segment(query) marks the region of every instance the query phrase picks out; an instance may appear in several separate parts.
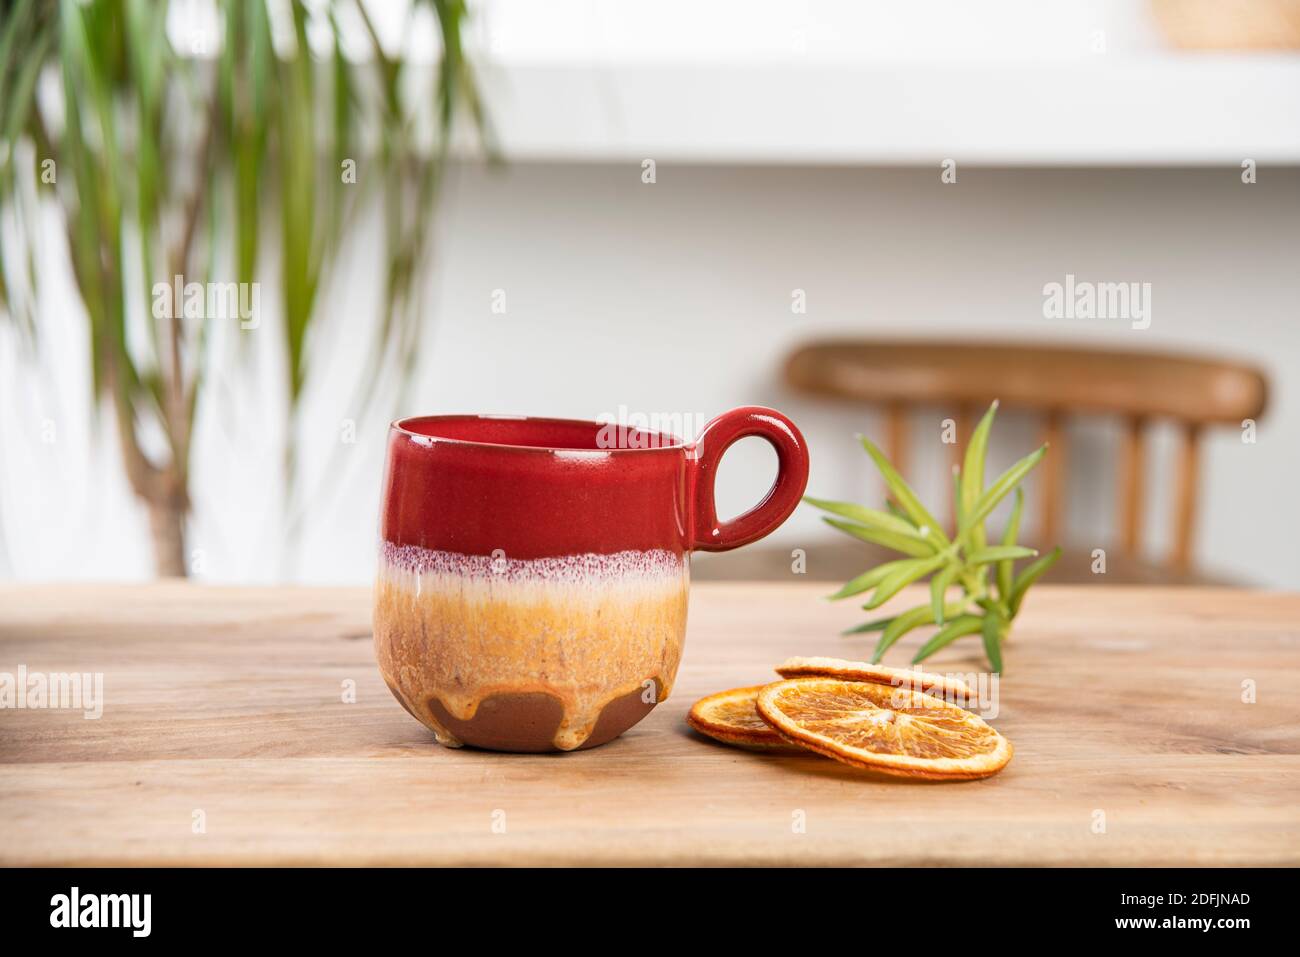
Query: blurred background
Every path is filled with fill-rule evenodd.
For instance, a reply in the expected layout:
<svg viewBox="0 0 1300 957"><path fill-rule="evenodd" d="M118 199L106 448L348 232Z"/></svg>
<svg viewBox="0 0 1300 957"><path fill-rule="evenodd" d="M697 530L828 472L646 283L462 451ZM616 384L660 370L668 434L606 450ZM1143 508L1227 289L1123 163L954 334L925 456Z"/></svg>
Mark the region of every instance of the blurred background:
<svg viewBox="0 0 1300 957"><path fill-rule="evenodd" d="M1027 537L1070 546L1057 580L1092 580L1100 549L1107 581L1215 581L1300 588L1300 3L1289 0L682 2L471 0L467 3L105 2L63 5L5 0L0 35L0 262L0 577L142 581L160 572L214 582L366 583L372 578L386 422L403 413L486 412L617 419L689 432L737 404L774 405L801 425L812 453L810 494L877 505L884 494L856 433L885 444L926 501L946 498L952 449L990 398L1004 399L989 458L997 471L1049 436L1054 453L1028 482ZM800 549L807 577L843 580L876 560L802 508L772 539L733 554L697 556L696 577L788 577ZM738 513L763 496L776 467L769 448L749 439L730 451L719 480L720 511ZM248 314L186 306L189 283L249 283ZM1132 299L1055 311L1050 289L1123 284Z"/></svg>

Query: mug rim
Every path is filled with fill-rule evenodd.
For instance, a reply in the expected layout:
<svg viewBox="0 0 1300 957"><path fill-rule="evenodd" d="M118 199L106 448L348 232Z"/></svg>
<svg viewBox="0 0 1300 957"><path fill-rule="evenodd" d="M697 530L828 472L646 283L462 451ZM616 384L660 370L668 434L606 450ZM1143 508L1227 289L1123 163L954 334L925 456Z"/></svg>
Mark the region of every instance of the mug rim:
<svg viewBox="0 0 1300 957"><path fill-rule="evenodd" d="M629 454L667 451L686 450L688 442L671 433L625 425L615 422L601 422L593 420L503 413L446 413L440 414L405 416L390 422L390 431L402 434L420 444L435 443L547 454L583 454L592 455ZM645 447L592 448L561 445L526 445L433 435L416 430L413 425L417 423L434 423L452 421L504 421L533 423L543 425L590 426L598 431L610 425L617 426L658 439L655 443Z"/></svg>

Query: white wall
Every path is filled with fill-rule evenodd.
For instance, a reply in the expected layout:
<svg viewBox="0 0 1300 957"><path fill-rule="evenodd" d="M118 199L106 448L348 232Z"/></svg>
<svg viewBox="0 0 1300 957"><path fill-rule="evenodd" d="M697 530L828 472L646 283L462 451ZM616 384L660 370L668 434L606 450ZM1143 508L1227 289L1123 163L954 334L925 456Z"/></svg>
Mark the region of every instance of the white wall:
<svg viewBox="0 0 1300 957"><path fill-rule="evenodd" d="M1271 376L1271 401L1252 446L1228 429L1207 441L1197 556L1202 566L1266 585L1300 588L1300 452L1294 439L1300 429L1300 169L1261 169L1257 185L1243 186L1237 170L961 170L956 185L941 185L937 170L658 166L656 184L642 184L639 165L528 165L492 173L476 165L458 167L449 184L439 224L437 270L430 287L434 323L405 412L484 411L591 417L618 409L702 417L748 402L777 406L801 424L813 453L810 490L824 497L875 499L881 493L852 435L880 431L872 415L792 397L778 383L782 356L807 336L840 333L991 337L1200 352L1255 361ZM360 423L357 443L340 444L340 422L358 415L345 384L362 330L375 318L378 236L368 221L351 236L350 266L324 295L337 323L332 342L317 343L319 376L303 417L306 518L293 560L279 555L278 453L281 413L273 353L261 350L254 372L230 368L201 412L194 545L208 580L365 582L371 574L384 429L379 417ZM53 303L41 385L8 337L0 340L0 506L11 574L26 578L141 578L150 572L142 515L126 491L104 426L104 454L89 458L82 336L71 301ZM1076 544L1106 544L1113 531L1114 431L1099 422L1074 426L1068 534ZM1123 322L1043 319L1041 289L1069 272L1091 280L1153 283L1152 328L1136 332ZM757 440L734 449L721 478L722 511L739 511L762 494L773 458ZM937 497L945 470L937 417L919 415L915 470L924 494ZM1156 550L1166 544L1171 487L1166 440L1151 461L1149 542ZM1036 441L1033 424L1008 413L996 436L993 466L1004 465ZM793 547L827 537L815 515L802 510L777 534ZM807 292L808 314L791 314L791 290ZM59 423L59 442L42 444L40 428ZM506 315L490 311L496 289L506 291ZM275 316L256 334L273 343Z"/></svg>

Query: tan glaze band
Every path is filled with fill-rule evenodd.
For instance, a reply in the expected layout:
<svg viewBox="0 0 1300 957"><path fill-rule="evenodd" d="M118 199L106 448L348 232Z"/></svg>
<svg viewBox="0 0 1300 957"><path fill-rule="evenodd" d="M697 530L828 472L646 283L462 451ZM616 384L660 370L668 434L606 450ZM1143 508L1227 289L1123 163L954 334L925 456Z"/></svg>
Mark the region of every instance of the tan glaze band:
<svg viewBox="0 0 1300 957"><path fill-rule="evenodd" d="M523 561L387 546L381 559L375 599L374 632L379 669L398 700L446 746L469 745L511 751L572 750L605 742L632 726L671 692L686 630L689 559L666 552L630 552Z"/></svg>

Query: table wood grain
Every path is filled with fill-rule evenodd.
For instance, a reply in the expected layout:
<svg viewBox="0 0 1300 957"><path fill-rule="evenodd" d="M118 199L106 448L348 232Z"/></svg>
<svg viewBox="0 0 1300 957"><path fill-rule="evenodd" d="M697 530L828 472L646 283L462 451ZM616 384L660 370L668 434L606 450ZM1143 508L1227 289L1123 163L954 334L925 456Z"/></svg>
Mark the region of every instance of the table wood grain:
<svg viewBox="0 0 1300 957"><path fill-rule="evenodd" d="M877 777L813 755L763 755L734 750L699 737L683 721L691 701L714 690L766 680L773 665L790 654L865 655L869 640L837 637L863 614L851 605L826 603L817 584L705 584L694 587L685 658L672 697L622 739L589 752L540 756L445 750L392 699L373 665L367 589L230 588L168 583L136 586L0 586L0 672L103 672L105 705L98 721L62 710L0 710L0 864L704 864L1053 865L1300 864L1300 596L1234 590L1040 586L1029 598L1009 647L995 724L1017 747L1006 771L986 781L930 785ZM936 670L977 670L978 641L957 642L935 661ZM918 638L906 641L893 660L906 661Z"/></svg>

